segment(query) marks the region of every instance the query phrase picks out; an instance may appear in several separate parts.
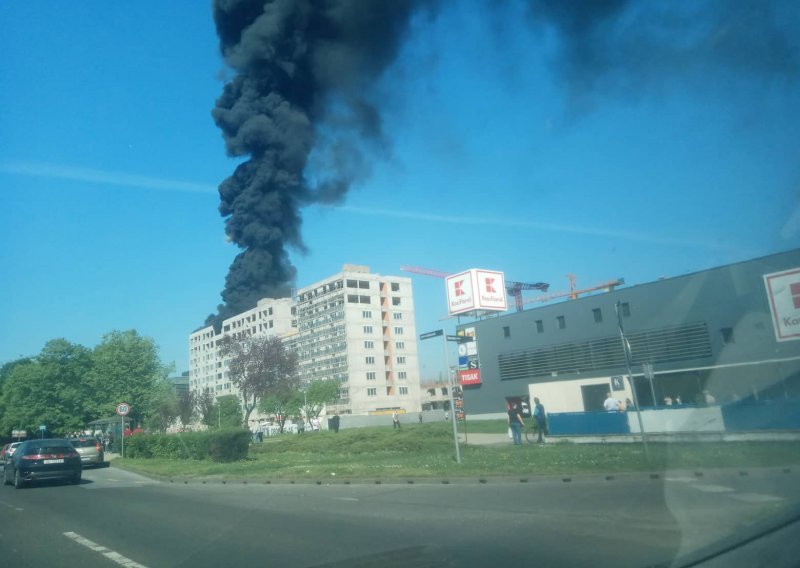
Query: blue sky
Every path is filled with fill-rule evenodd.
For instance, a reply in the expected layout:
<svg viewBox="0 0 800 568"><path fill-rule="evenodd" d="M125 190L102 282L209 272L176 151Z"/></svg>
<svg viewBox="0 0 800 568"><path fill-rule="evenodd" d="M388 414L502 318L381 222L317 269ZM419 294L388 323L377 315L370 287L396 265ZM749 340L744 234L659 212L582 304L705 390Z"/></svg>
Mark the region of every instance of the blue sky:
<svg viewBox="0 0 800 568"><path fill-rule="evenodd" d="M306 253L290 252L301 287L338 271L343 263L365 264L381 274L398 275L402 264L455 272L474 267L502 270L510 280L550 282L552 291L566 290L568 272L576 275L579 288L622 276L631 285L796 248L800 242L800 20L790 1L770 4L765 19L708 19L710 23L660 36L652 51L632 49L631 41L660 24L656 11L627 14L612 31L608 57L589 56L590 71L570 65L568 40L534 14L536 3L510 3L503 10L446 1L433 19L416 18L398 58L369 93L380 106L388 145L369 152L370 173L334 206L312 205L302 210ZM0 362L38 353L48 339L62 337L92 348L108 331L133 328L157 341L163 360L181 371L188 369L188 334L216 309L229 265L239 250L226 241L216 188L240 162L225 155L224 142L209 113L231 74L221 57L209 6L148 1L127 4L42 2L2 3L0 121L0 293L5 332L0 343ZM446 312L443 281L414 275L418 332L454 327L454 320L439 321ZM421 346L423 378L434 378L442 367L440 346ZM761 24L781 41L762 41Z"/></svg>

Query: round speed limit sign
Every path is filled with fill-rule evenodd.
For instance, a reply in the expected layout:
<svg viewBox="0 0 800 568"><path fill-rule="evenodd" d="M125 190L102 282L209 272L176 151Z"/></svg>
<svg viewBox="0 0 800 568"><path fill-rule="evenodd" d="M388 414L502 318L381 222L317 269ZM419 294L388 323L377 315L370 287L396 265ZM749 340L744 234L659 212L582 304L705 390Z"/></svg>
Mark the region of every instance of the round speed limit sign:
<svg viewBox="0 0 800 568"><path fill-rule="evenodd" d="M126 403L121 403L117 405L116 409L116 413L119 415L123 416L127 415L130 411L130 406Z"/></svg>

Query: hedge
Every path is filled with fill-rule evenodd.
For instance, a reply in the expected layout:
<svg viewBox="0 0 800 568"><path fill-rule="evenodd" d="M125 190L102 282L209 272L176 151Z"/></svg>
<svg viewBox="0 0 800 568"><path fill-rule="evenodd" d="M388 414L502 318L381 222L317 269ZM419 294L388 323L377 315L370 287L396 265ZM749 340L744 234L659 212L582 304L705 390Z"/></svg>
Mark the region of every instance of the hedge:
<svg viewBox="0 0 800 568"><path fill-rule="evenodd" d="M134 458L150 458L210 460L217 462L228 462L246 459L252 434L249 430L239 429L226 429L209 431L172 434L140 435L126 437L124 441L125 457Z"/></svg>

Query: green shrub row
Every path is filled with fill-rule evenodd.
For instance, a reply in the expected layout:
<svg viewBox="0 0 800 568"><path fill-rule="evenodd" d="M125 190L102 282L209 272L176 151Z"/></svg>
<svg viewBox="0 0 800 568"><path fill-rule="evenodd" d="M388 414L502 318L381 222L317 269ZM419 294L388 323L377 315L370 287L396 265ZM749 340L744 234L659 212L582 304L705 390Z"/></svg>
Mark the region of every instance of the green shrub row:
<svg viewBox="0 0 800 568"><path fill-rule="evenodd" d="M141 435L126 437L124 443L125 456L131 458L155 458L174 459L209 460L216 462L229 462L246 459L248 451L251 434L248 430L240 429L227 429L198 432L171 434Z"/></svg>

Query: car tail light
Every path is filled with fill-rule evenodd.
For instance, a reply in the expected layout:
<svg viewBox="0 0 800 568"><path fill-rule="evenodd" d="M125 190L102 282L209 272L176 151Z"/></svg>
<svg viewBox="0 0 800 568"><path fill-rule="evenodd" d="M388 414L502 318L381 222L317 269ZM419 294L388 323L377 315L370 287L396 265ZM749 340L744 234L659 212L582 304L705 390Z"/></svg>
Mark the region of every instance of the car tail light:
<svg viewBox="0 0 800 568"><path fill-rule="evenodd" d="M100 452L102 451L102 447L100 443L98 442L96 442L95 446L97 451Z"/></svg>
<svg viewBox="0 0 800 568"><path fill-rule="evenodd" d="M66 454L66 457L72 458L76 458L80 457L79 453L75 450L72 450Z"/></svg>

